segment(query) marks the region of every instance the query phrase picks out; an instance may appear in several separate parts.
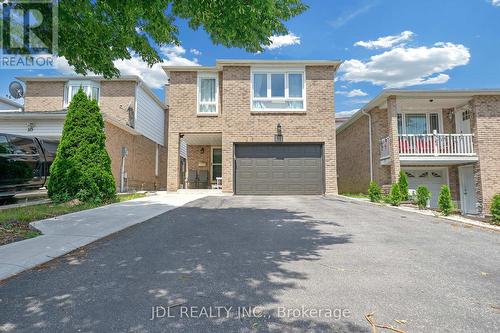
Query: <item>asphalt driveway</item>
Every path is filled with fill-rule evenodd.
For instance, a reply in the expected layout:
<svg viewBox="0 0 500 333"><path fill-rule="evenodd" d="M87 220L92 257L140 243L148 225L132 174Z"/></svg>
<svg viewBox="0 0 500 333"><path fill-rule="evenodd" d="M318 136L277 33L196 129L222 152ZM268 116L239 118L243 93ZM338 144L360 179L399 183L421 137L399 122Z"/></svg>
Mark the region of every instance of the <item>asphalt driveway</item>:
<svg viewBox="0 0 500 333"><path fill-rule="evenodd" d="M455 224L431 217L330 197L252 197L236 196L204 198L125 230L0 284L0 331L31 332L372 332L364 316L374 311L374 321L396 326L407 332L500 332L500 234Z"/></svg>

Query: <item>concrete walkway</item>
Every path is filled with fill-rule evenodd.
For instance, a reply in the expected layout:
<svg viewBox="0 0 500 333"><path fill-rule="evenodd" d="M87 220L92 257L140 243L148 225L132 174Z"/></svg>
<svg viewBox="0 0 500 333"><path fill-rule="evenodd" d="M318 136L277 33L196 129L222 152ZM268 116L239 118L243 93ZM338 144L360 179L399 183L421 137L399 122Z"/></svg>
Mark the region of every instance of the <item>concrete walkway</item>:
<svg viewBox="0 0 500 333"><path fill-rule="evenodd" d="M145 221L172 209L182 206L187 203L204 197L208 195L223 195L217 192L190 193L177 193L159 192L155 195L123 202L34 222L30 224L41 231L42 235L38 237L9 244L0 247L0 281L28 269L35 267L90 243L131 226Z"/></svg>

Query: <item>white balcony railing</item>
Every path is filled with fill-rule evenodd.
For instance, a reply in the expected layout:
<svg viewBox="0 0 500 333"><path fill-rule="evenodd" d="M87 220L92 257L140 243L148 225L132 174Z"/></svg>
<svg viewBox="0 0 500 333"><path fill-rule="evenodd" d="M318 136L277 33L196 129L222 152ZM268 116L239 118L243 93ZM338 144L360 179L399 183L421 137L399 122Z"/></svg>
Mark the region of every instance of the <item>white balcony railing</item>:
<svg viewBox="0 0 500 333"><path fill-rule="evenodd" d="M473 143L473 134L440 134L435 133L431 134L406 134L398 135L399 155L404 156L414 155L425 156L471 156L475 155ZM381 159L388 158L390 155L390 141L388 137L381 140Z"/></svg>

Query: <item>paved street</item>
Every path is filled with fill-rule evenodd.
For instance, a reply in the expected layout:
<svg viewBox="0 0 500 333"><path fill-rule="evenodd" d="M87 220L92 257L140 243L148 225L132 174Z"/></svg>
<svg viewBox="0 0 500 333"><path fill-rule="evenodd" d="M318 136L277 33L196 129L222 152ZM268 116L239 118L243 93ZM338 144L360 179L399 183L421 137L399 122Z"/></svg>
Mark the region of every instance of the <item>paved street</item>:
<svg viewBox="0 0 500 333"><path fill-rule="evenodd" d="M500 332L500 234L413 213L330 197L267 197L236 196L203 198L112 235L38 268L21 274L0 284L0 331L29 332L372 332L364 316L370 312L377 323L393 325L407 332ZM151 320L153 307L161 317ZM254 312L240 317L237 310Z"/></svg>

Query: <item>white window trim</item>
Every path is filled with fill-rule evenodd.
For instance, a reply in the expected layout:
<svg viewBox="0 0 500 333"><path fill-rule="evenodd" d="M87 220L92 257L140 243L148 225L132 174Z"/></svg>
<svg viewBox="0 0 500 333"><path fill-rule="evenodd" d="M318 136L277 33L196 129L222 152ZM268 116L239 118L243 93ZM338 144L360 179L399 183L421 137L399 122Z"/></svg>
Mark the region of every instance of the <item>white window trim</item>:
<svg viewBox="0 0 500 333"><path fill-rule="evenodd" d="M251 71L250 88L251 92L250 107L252 112L303 112L307 110L306 99L306 78L305 67L293 68L285 68L277 67L267 68L252 68ZM253 101L287 102L285 101L303 101L303 109L255 109L253 106ZM271 97L271 74L285 74L285 97ZM288 74L302 74L302 97L289 97L289 83ZM254 74L267 74L267 97L254 97Z"/></svg>
<svg viewBox="0 0 500 333"><path fill-rule="evenodd" d="M217 116L219 113L219 85L218 72L198 72L197 75L197 115L206 116ZM201 102L201 79L215 79L215 87L216 85L215 94L215 100L216 112L200 112L200 104L213 104L213 102Z"/></svg>
<svg viewBox="0 0 500 333"><path fill-rule="evenodd" d="M69 101L70 91L70 87L75 86L81 87L88 86L90 90L90 91L85 91L86 95L90 97L90 94L92 88L96 88L99 90L98 97L97 102L98 100L98 105L100 105L101 97L101 86L99 82L92 81L88 80L71 80L66 82L64 89L64 108L68 107L71 101L70 99Z"/></svg>
<svg viewBox="0 0 500 333"><path fill-rule="evenodd" d="M212 179L213 173L213 165L214 167L213 158L213 150L216 149L220 149L222 153L222 146L211 146L210 159L210 182L212 183L216 182ZM222 168L222 159L220 164L221 166ZM219 165L218 163L215 165ZM222 177L222 174L221 175Z"/></svg>
<svg viewBox="0 0 500 333"><path fill-rule="evenodd" d="M451 134L449 133L443 133L443 127L444 129L443 120L443 115L442 110L429 111L409 110L399 110L397 113L402 115L402 126L403 132L397 134L407 134L406 121L406 114L425 114L426 116L427 133L432 134L430 131L430 114L438 114L438 119L439 133L447 134Z"/></svg>

